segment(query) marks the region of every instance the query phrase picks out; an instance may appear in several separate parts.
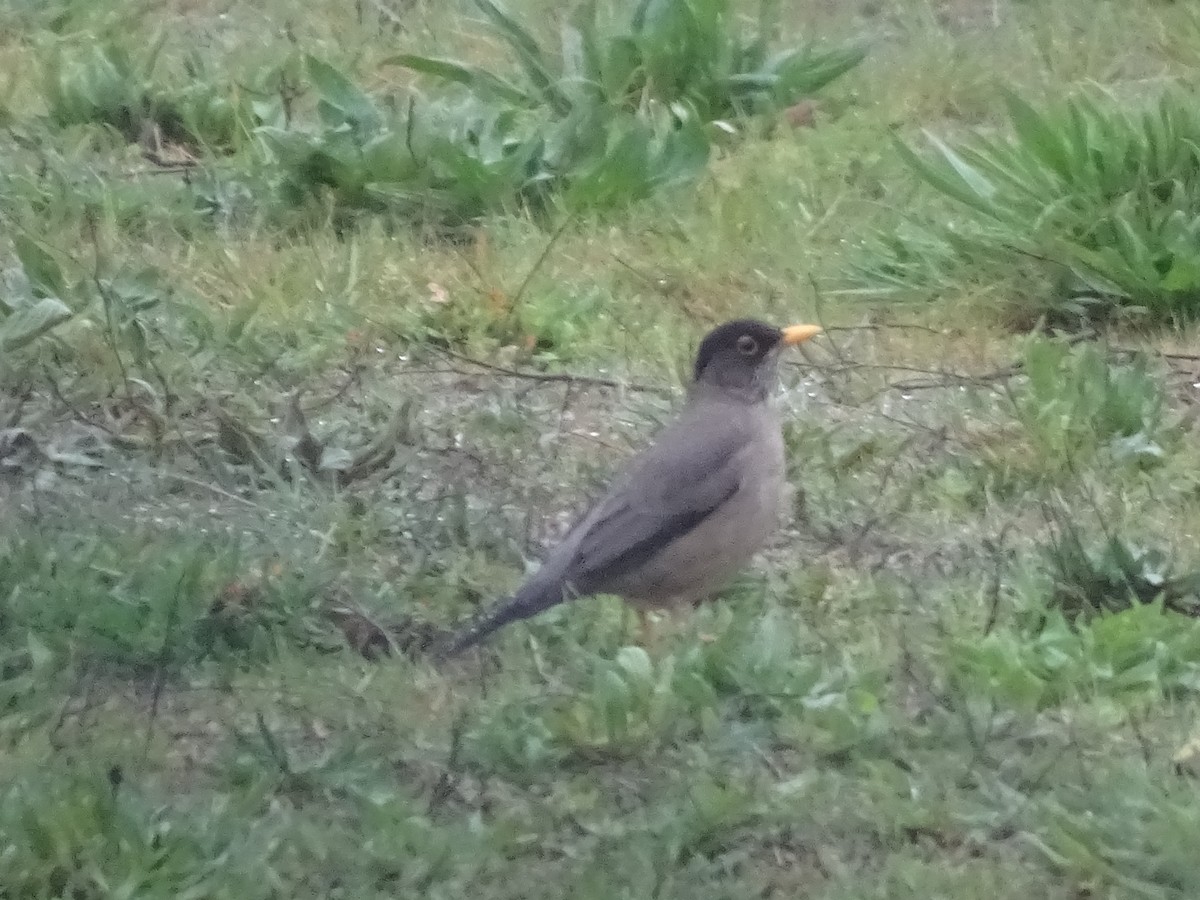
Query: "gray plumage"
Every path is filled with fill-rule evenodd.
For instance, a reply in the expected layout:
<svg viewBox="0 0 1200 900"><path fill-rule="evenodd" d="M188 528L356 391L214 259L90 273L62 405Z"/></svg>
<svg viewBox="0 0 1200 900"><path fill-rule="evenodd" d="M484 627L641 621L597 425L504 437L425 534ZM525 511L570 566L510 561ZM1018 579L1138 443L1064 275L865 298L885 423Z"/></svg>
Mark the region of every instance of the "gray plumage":
<svg viewBox="0 0 1200 900"><path fill-rule="evenodd" d="M786 472L780 422L769 396L775 384L778 352L786 344L800 343L821 330L815 326L795 326L782 330L751 320L736 320L713 330L699 346L689 398L677 419L661 431L652 446L635 458L608 491L571 529L538 570L514 595L476 618L447 642L438 655L448 657L480 642L505 625L537 614L566 600L597 594L615 594L642 608L699 602L721 588L760 548L777 525Z"/></svg>

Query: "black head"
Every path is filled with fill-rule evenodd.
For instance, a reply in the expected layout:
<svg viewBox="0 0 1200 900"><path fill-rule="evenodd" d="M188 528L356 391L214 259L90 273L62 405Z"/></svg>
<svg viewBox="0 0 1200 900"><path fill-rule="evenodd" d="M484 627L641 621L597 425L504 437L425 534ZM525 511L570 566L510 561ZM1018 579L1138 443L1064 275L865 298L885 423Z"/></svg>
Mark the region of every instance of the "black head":
<svg viewBox="0 0 1200 900"><path fill-rule="evenodd" d="M766 395L771 388L775 369L774 362L783 338L782 330L758 321L743 319L729 322L714 329L702 340L695 359L694 378L696 383L750 393L757 397Z"/></svg>
<svg viewBox="0 0 1200 900"><path fill-rule="evenodd" d="M760 398L765 397L773 386L779 349L783 346L803 342L821 331L818 326L796 325L782 329L751 319L740 319L723 324L711 331L702 341L697 354L694 371L695 383L714 386Z"/></svg>
<svg viewBox="0 0 1200 900"><path fill-rule="evenodd" d="M731 321L719 326L707 334L700 344L695 361L694 378L698 382L712 374L717 366L722 369L739 368L748 371L765 361L773 350L780 345L783 335L780 329L755 320L743 319Z"/></svg>

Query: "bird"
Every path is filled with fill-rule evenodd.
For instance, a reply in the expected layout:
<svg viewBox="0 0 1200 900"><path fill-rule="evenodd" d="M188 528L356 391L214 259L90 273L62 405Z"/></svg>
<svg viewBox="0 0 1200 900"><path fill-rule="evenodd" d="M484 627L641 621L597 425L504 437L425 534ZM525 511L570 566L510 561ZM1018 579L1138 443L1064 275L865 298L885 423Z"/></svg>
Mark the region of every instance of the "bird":
<svg viewBox="0 0 1200 900"><path fill-rule="evenodd" d="M781 500L785 485L785 456L780 417L771 401L781 349L804 342L823 331L820 326L801 324L780 328L752 319L739 319L719 325L703 338L697 350L688 396L677 418L661 430L650 446L632 459L600 498L578 519L533 575L512 594L449 635L434 654L442 661L480 643L508 624L531 617L564 602L601 594L618 595L643 615L651 609L697 604L719 591L759 550L779 524Z"/></svg>

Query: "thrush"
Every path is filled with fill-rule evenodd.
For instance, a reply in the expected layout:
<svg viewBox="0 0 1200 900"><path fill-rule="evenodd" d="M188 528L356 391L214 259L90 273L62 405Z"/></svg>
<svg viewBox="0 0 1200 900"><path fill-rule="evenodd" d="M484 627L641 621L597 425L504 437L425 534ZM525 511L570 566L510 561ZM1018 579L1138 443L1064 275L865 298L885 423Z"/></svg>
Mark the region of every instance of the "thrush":
<svg viewBox="0 0 1200 900"><path fill-rule="evenodd" d="M777 381L778 356L784 347L805 342L823 330L816 325L794 325L781 329L748 318L717 326L700 342L687 401L675 421L664 428L650 447L631 460L604 495L573 526L516 593L475 618L444 643L437 654L444 659L477 644L508 624L533 616L563 602L600 594L618 595L641 611L697 603L719 591L760 549L778 525L786 470L780 418L770 398Z"/></svg>

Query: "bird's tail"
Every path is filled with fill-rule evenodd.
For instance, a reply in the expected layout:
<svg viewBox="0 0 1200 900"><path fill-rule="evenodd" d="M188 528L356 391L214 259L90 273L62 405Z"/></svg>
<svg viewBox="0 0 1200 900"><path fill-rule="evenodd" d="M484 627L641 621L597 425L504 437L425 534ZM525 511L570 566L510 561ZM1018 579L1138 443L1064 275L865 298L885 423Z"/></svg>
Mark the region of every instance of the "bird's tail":
<svg viewBox="0 0 1200 900"><path fill-rule="evenodd" d="M514 596L498 603L478 616L471 622L449 637L436 652L436 657L443 660L454 656L482 642L499 629L510 623L531 617L564 601L569 595L560 582L548 584L539 583L535 580L521 588Z"/></svg>

